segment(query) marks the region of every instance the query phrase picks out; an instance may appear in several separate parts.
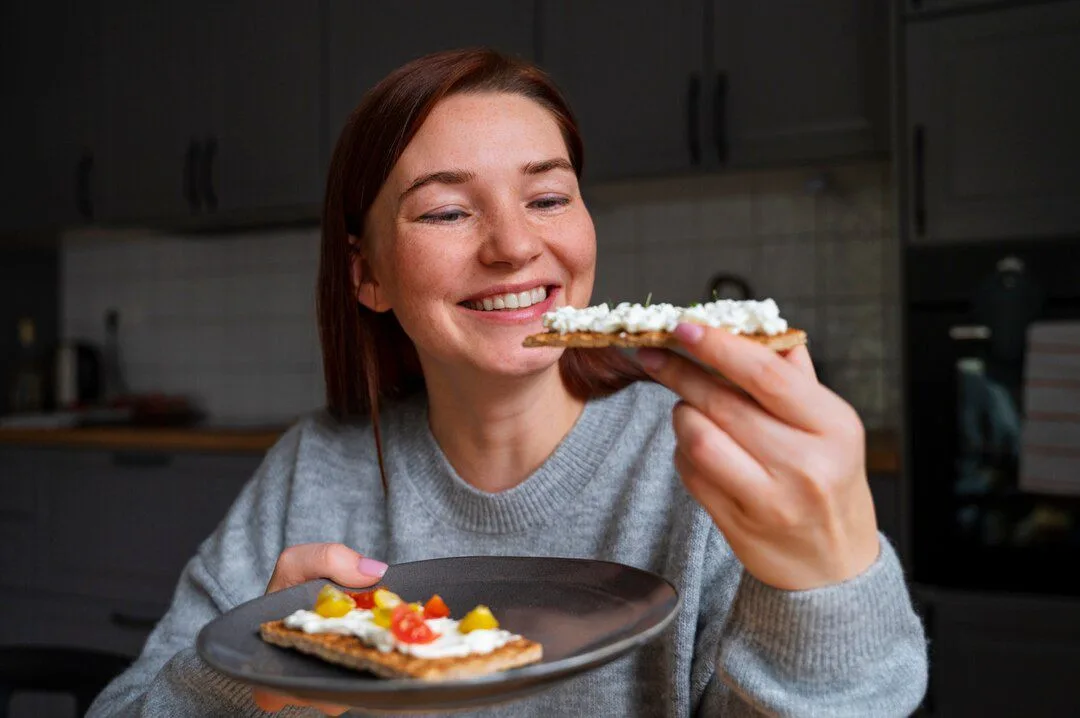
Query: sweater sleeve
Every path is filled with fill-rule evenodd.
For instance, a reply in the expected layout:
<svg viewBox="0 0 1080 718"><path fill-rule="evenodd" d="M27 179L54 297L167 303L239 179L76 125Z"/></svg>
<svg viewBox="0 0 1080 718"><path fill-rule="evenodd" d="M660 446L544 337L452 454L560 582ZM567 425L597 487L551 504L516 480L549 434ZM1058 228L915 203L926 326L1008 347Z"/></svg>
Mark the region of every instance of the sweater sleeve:
<svg viewBox="0 0 1080 718"><path fill-rule="evenodd" d="M221 523L183 570L168 611L153 631L136 661L98 696L87 714L89 718L104 716L222 715L237 716L266 716L251 700L251 688L211 669L194 651L195 640L201 627L228 610L263 593L283 543L284 513L287 507L300 430L295 426L271 449L253 478L247 483ZM309 709L289 708L276 716L319 715Z"/></svg>
<svg viewBox="0 0 1080 718"><path fill-rule="evenodd" d="M928 668L926 641L922 625L912 606L899 559L887 538L881 535L879 559L862 574L844 583L806 591L785 591L765 585L743 570L735 597L722 627L713 627L718 640L713 643L714 671L702 693L696 714L703 716L796 716L807 715L891 717L912 715L926 691Z"/></svg>

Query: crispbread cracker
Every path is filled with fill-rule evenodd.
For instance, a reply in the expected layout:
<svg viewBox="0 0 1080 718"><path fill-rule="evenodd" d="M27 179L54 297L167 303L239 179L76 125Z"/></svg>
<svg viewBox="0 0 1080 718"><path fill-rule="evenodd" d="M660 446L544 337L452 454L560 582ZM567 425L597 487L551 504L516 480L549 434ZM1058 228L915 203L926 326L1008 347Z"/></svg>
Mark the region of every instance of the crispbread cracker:
<svg viewBox="0 0 1080 718"><path fill-rule="evenodd" d="M357 670L368 671L385 678L413 678L433 681L474 677L518 667L539 661L542 657L542 645L521 637L487 654L459 657L426 659L407 655L397 651L382 652L366 645L354 636L331 634L308 634L285 626L282 620L265 622L259 626L262 639L272 644L316 656L328 662Z"/></svg>
<svg viewBox="0 0 1080 718"><path fill-rule="evenodd" d="M550 331L527 336L522 346L529 347L572 347L576 348L633 347L677 347L680 343L672 333L657 331L633 333L623 332L602 333L598 332L573 332L561 333ZM739 335L760 343L776 351L785 351L807 342L807 336L804 330L789 328L784 332L776 335L756 334L743 334Z"/></svg>

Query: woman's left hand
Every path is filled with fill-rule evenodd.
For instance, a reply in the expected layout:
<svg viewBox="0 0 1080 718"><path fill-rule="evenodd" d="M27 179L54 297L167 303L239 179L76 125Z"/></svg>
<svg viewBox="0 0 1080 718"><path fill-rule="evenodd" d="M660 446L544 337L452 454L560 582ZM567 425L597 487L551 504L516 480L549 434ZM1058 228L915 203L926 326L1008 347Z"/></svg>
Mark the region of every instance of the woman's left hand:
<svg viewBox="0 0 1080 718"><path fill-rule="evenodd" d="M805 345L783 354L723 330L682 323L675 332L688 353L699 362L718 371L730 384L684 357L664 350L640 350L638 359L651 376L683 397L675 410L676 466L686 487L711 516L748 572L764 583L784 590L804 590L842 582L863 572L878 558L879 546L876 519L865 468L865 443L863 425L853 407L818 382Z"/></svg>

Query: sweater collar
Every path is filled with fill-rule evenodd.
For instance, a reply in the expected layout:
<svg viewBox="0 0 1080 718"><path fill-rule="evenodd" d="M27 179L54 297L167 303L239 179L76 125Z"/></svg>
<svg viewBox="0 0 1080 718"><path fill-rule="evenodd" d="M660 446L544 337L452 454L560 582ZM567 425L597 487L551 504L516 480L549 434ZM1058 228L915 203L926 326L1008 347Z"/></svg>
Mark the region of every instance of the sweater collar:
<svg viewBox="0 0 1080 718"><path fill-rule="evenodd" d="M391 482L405 480L423 500L423 507L441 521L468 531L494 534L520 532L544 524L577 498L595 475L611 448L616 431L630 420L634 393L624 390L608 397L588 401L574 425L541 466L516 487L497 493L488 493L471 486L457 474L431 432L428 420L426 396L419 396L401 404L386 423L387 460L392 473L388 478Z"/></svg>

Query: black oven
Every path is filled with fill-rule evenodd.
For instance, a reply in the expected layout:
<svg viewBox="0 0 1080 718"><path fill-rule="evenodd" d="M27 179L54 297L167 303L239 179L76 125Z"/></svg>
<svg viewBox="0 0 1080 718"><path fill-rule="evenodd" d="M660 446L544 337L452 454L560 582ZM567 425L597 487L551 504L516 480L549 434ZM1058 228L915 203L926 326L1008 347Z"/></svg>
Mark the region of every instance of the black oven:
<svg viewBox="0 0 1080 718"><path fill-rule="evenodd" d="M907 248L905 252L905 418L909 447L911 498L908 514L914 581L928 586L1080 597L1080 241L1024 241Z"/></svg>

